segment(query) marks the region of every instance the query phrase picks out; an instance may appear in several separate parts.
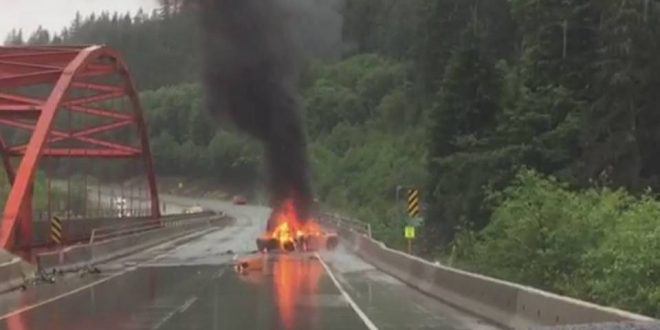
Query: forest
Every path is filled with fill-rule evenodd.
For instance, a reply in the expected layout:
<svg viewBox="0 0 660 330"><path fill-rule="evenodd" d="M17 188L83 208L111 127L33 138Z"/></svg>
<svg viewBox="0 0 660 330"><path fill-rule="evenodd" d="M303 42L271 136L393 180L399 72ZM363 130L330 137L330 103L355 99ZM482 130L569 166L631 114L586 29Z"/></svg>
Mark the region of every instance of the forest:
<svg viewBox="0 0 660 330"><path fill-rule="evenodd" d="M657 256L660 239L660 204L655 193L660 187L660 110L660 0L580 0L355 0L333 1L309 0L307 10L319 19L300 19L301 43L306 55L299 85L313 169L315 194L325 207L371 223L378 238L395 247L402 247L403 203L395 199L397 186L421 188L424 199L424 221L415 253L481 273L651 315L660 317L660 262ZM205 110L200 78L201 65L195 9L184 1L161 0L161 9L152 13L101 13L87 17L76 16L69 27L58 33L40 30L28 36L16 30L7 37L6 44L107 43L124 53L141 88L159 175L181 176L191 173L220 182L242 182L258 187L262 172L260 146Z"/></svg>

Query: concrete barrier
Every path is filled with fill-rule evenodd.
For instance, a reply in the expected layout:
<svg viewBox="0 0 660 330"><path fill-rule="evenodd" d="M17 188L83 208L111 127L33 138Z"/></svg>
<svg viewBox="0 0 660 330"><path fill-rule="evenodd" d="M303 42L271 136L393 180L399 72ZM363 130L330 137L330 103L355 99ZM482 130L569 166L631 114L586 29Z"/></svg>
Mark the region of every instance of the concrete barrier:
<svg viewBox="0 0 660 330"><path fill-rule="evenodd" d="M62 219L63 235L65 242L80 242L88 240L93 229L124 224L130 224L135 221L141 221L150 219L150 217L116 218L112 218L71 219ZM33 224L33 246L42 246L51 243L50 236L50 221L35 221ZM183 219L190 218L191 214L177 214L160 217L162 220ZM199 214L211 215L211 212L203 212Z"/></svg>
<svg viewBox="0 0 660 330"><path fill-rule="evenodd" d="M40 254L36 257L39 270L47 272L56 271L66 271L79 269L83 267L97 264L137 252L156 245L161 244L181 236L209 227L213 224L227 223L232 219L224 215L211 216L202 215L190 220L191 214L188 218L167 222L164 227L114 238L91 244L81 244L56 251Z"/></svg>
<svg viewBox="0 0 660 330"><path fill-rule="evenodd" d="M657 321L648 317L586 302L546 292L525 286L488 277L437 264L388 248L383 244L351 229L335 228L339 233L344 243L358 255L379 269L397 278L407 284L449 304L507 328L516 329L526 329L539 326L553 326L608 322L625 322L629 321L642 322Z"/></svg>

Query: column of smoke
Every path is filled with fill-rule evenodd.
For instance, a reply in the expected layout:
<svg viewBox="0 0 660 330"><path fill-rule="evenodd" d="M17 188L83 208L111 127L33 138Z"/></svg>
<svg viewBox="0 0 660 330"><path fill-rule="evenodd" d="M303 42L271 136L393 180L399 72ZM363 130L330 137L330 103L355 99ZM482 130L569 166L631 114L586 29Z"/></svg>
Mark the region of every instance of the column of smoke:
<svg viewBox="0 0 660 330"><path fill-rule="evenodd" d="M336 9L337 1L312 0L200 0L200 6L205 64L204 73L207 107L220 118L229 118L239 128L263 142L272 203L275 208L285 199L292 199L302 221L307 219L312 198L306 141L301 116L297 85L300 66L304 54L321 52L325 56L336 54L337 45L341 43L341 18ZM324 22L327 26L319 26L317 22ZM315 23L314 28L304 25Z"/></svg>

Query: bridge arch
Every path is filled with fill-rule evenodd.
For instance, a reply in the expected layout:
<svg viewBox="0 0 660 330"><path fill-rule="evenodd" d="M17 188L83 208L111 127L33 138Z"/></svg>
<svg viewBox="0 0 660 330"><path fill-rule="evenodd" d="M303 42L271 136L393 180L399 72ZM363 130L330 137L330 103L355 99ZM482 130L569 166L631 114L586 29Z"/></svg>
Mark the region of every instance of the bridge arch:
<svg viewBox="0 0 660 330"><path fill-rule="evenodd" d="M10 249L27 244L32 240L32 192L35 175L42 157L67 158L142 158L148 183L151 217L160 217L159 200L147 129L136 89L126 64L118 52L106 46L92 45L88 46L17 47L0 47L0 127L8 127L29 132L29 138L26 143L14 145L0 134L0 151L4 167L11 186L0 225L0 247ZM90 127L66 130L58 129L55 124L57 114L67 111L92 118ZM125 129L134 130L138 141L132 145L127 143L113 142L104 137ZM12 158L21 158L15 169ZM115 100L121 100L122 105L116 108Z"/></svg>

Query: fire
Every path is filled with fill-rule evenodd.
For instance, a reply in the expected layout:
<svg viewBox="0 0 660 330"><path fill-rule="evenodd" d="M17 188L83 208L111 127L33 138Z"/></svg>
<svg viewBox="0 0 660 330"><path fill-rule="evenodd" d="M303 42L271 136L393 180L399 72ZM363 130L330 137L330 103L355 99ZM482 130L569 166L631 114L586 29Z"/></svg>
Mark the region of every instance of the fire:
<svg viewBox="0 0 660 330"><path fill-rule="evenodd" d="M282 206L274 215L271 219L272 223L268 228L274 228L267 236L277 241L281 249L286 250L290 250L294 245L304 237L317 236L321 235L321 228L317 223L310 219L302 223L294 207L292 200L287 200Z"/></svg>

